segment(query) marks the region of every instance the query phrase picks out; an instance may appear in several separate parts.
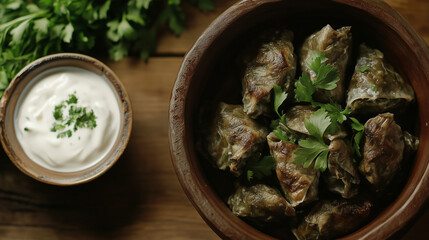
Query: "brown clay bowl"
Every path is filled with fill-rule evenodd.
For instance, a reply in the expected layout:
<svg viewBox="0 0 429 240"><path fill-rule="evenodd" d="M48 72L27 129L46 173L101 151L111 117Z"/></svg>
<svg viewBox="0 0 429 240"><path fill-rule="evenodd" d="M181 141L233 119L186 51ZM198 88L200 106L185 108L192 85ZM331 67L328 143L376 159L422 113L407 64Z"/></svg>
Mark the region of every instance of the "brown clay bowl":
<svg viewBox="0 0 429 240"><path fill-rule="evenodd" d="M237 2L216 19L201 36L185 57L172 92L169 115L170 127L170 142L172 161L181 184L188 197L207 224L223 239L295 239L288 231L279 235L260 231L232 214L225 201L232 185L228 176L212 168L203 154L198 151L199 129L201 121L201 112L209 112L214 110L213 106L220 101L240 104L241 98L240 76L233 70L240 48L248 42L254 32L271 26L283 26L294 31L297 43L316 30L329 23L335 28L347 25L351 25L355 45L364 42L383 51L388 59L402 76L410 82L415 90L418 103L414 115L410 116L408 123L420 138L420 147L408 174L407 179L396 197L379 211L372 221L342 239L386 239L405 226L418 214L429 195L429 110L429 48L424 41L399 13L383 1L371 0L268 0ZM203 121L210 120L203 117Z"/></svg>
<svg viewBox="0 0 429 240"><path fill-rule="evenodd" d="M110 68L101 62L91 57L80 54L66 53L61 53L48 56L36 60L28 65L16 75L4 93L0 103L0 139L5 151L13 163L23 172L27 175L39 181L50 184L57 185L74 185L84 183L92 180L100 176L113 166L126 148L130 136L132 125L132 112L130 100L123 85L119 79ZM37 164L29 158L22 148L15 133L14 113L17 106L18 99L26 86L44 72L57 67L75 67L84 69L95 73L101 76L108 83L115 94L119 105L120 119L120 128L115 142L110 150L103 158L93 165L88 168L79 171L71 172L59 172L47 169Z"/></svg>

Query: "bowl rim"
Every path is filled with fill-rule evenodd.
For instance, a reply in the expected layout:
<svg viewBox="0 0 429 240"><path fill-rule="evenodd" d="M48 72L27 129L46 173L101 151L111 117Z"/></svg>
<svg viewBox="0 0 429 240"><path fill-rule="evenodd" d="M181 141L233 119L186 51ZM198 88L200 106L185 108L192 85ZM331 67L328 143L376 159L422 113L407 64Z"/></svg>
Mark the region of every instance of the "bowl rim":
<svg viewBox="0 0 429 240"><path fill-rule="evenodd" d="M130 99L123 84L115 73L106 65L100 61L92 57L83 54L73 53L58 53L45 56L35 60L28 64L14 77L5 91L0 101L0 140L6 153L13 164L26 175L38 181L52 185L63 186L69 186L81 184L94 180L110 169L118 160L123 153L128 144L132 129L132 125L133 113ZM36 76L48 70L60 67L67 67L72 66L90 71L102 76L112 87L112 91L119 97L118 106L123 109L119 109L121 116L120 129L117 135L117 139L115 144L110 152L109 156L104 158L98 163L99 167L88 173L85 171L93 167L74 172L66 173L70 177L65 180L59 180L46 175L36 175L31 169L27 169L16 154L14 149L7 134L6 125L7 110L13 94L18 86L27 76L41 67L47 68L35 74ZM97 73L89 69L78 66L79 63L88 64L101 72ZM73 62L77 65L68 65L67 62ZM105 164L101 164L107 160L110 160ZM47 168L40 166L41 170ZM46 169L51 172L56 171ZM30 83L33 79L28 80ZM14 97L18 99L19 96Z"/></svg>
<svg viewBox="0 0 429 240"><path fill-rule="evenodd" d="M186 125L186 99L189 89L189 85L193 76L193 71L197 66L204 52L209 48L219 35L226 31L231 24L250 11L265 4L271 4L288 0L263 0L257 1L243 0L234 4L216 18L198 39L186 55L181 66L171 94L169 114L169 134L171 159L178 179L186 195L205 222L223 239L233 238L244 239L276 239L249 226L243 221L239 222L228 218L232 213L228 214L224 211L226 206L209 185L202 173L193 171L193 164L189 159L191 150L186 142L187 138ZM344 239L384 239L390 237L397 231L403 227L416 215L428 198L428 194L423 195L424 192L429 192L429 164L419 169L414 168L412 174L418 173L422 178L419 182L416 177L409 179L404 189L407 189L407 193L402 192L392 204L368 224L354 232L344 237ZM401 38L412 49L414 54L419 57L423 64L429 65L429 48L427 44L409 23L394 9L384 1L376 0L324 0L361 10L366 12L376 19L385 24L396 32L402 32ZM429 159L429 152L424 150L420 146L417 159ZM420 132L427 131L424 121L420 120L421 127ZM425 68L424 73L429 80L429 68ZM419 111L423 110L420 105ZM415 206L413 209L408 206Z"/></svg>

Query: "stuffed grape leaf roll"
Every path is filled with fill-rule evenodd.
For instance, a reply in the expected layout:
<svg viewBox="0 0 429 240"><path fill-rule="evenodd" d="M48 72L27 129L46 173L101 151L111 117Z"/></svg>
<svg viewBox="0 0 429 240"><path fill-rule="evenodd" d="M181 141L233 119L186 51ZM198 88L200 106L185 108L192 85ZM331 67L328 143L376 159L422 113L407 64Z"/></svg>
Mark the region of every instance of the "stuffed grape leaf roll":
<svg viewBox="0 0 429 240"><path fill-rule="evenodd" d="M374 187L376 191L383 190L391 182L399 168L403 159L404 145L403 134L400 126L395 123L393 114L389 113L384 113L368 120L364 126L364 131L365 141L363 151L363 159L360 164L359 170Z"/></svg>
<svg viewBox="0 0 429 240"><path fill-rule="evenodd" d="M285 200L277 189L268 186L264 184L258 184L251 187L241 186L229 197L227 202L234 215L244 218L266 222L271 222L280 220L286 216L295 216L295 209Z"/></svg>
<svg viewBox="0 0 429 240"><path fill-rule="evenodd" d="M252 154L261 149L265 142L266 142L267 130L245 114L241 105L232 105L221 102L218 107L214 120L207 138L207 147L210 155L219 169L223 170L228 169L237 176L241 174L241 168L245 165L246 161Z"/></svg>
<svg viewBox="0 0 429 240"><path fill-rule="evenodd" d="M325 180L327 184L327 188L332 192L339 193L344 198L350 198L356 196L358 193L358 186L360 182L360 179L357 166L353 161L353 154L351 146L349 142L343 139L335 139L330 143L329 148L330 153L328 159L328 171L325 176Z"/></svg>
<svg viewBox="0 0 429 240"><path fill-rule="evenodd" d="M369 216L372 205L369 201L350 201L342 199L342 200L329 201L325 200L317 203L310 212L304 219L297 229L292 230L298 240L334 239L348 233L354 230L367 220L368 216Z"/></svg>
<svg viewBox="0 0 429 240"><path fill-rule="evenodd" d="M294 152L299 146L293 143L286 142L279 139L274 133L270 133L267 138L271 154L276 159L276 166L275 168L277 177L287 200L293 207L306 203L311 202L318 199L318 185L320 172L311 166L308 168L304 168L293 163L295 158Z"/></svg>
<svg viewBox="0 0 429 240"><path fill-rule="evenodd" d="M313 98L320 102L330 102L330 99L335 102L339 103L343 101L345 92L345 79L347 67L351 53L352 43L352 35L350 31L351 27L345 27L335 30L328 24L320 30L309 36L304 42L300 51L300 62L302 71L309 75L314 83L317 79L317 74L310 67L308 63L311 62L315 52L322 54L324 54L327 59L326 63L338 69L340 80L336 83L337 87L332 90L328 90L318 89L314 94Z"/></svg>
<svg viewBox="0 0 429 240"><path fill-rule="evenodd" d="M271 98L270 93L275 85L279 85L286 91L290 91L296 71L296 57L294 53L294 48L292 43L293 39L293 33L288 30L277 30L273 31L267 31L262 34L263 43L259 47L256 57L247 63L242 80L243 92L243 97L244 111L254 119L261 115L268 115L272 110L272 106L270 103Z"/></svg>
<svg viewBox="0 0 429 240"><path fill-rule="evenodd" d="M365 44L361 44L359 55L347 94L347 108L351 109L353 113L357 113L374 114L391 111L406 105L414 100L414 92L412 88L395 70L386 60L383 53L376 49L369 48Z"/></svg>

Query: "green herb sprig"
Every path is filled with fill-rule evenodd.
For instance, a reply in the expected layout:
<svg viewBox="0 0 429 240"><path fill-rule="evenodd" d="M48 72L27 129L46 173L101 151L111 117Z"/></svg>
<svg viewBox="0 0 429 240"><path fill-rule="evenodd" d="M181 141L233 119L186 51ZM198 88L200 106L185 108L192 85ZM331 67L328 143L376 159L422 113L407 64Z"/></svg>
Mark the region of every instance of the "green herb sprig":
<svg viewBox="0 0 429 240"><path fill-rule="evenodd" d="M361 73L363 73L371 69L370 68L369 66L361 66L363 67L359 67L361 68L359 69Z"/></svg>
<svg viewBox="0 0 429 240"><path fill-rule="evenodd" d="M317 89L332 90L336 88L336 83L340 80L338 68L337 68L325 63L328 60L325 55L318 52L313 52L306 62L307 67L313 71L317 75L316 80L317 81L313 82L307 73L303 72L302 76L296 81L295 86L295 97L298 102L313 102L312 96Z"/></svg>
<svg viewBox="0 0 429 240"><path fill-rule="evenodd" d="M262 153L258 153L253 156L253 157L249 158L246 164L246 167L247 179L249 182L253 180L255 178L259 180L263 178L271 175L276 163L274 158L271 156L265 156L261 158Z"/></svg>
<svg viewBox="0 0 429 240"><path fill-rule="evenodd" d="M85 128L94 129L97 125L96 121L96 117L93 110L87 111L86 107L77 106L78 100L75 94L70 94L68 99L63 101L59 104L54 107L53 116L55 120L51 129L51 132L60 132L57 134L57 138L63 138L67 137L70 138L74 132L75 132L80 128ZM68 114L64 114L63 110L68 108Z"/></svg>
<svg viewBox="0 0 429 240"><path fill-rule="evenodd" d="M37 58L50 54L68 51L90 54L109 55L112 60L119 60L126 56L131 55L146 59L156 50L158 31L167 27L177 36L185 30L185 15L182 9L183 1L196 6L203 11L214 10L213 0L170 0L166 1L144 0L106 1L91 0L1 0L0 5L0 98L12 78L26 65Z"/></svg>
<svg viewBox="0 0 429 240"><path fill-rule="evenodd" d="M272 128L275 135L280 139L284 141L292 143L296 142L296 141L298 137L293 132L293 131L288 128L286 122L286 117L284 113L280 114L279 111L280 106L283 104L286 99L287 99L288 95L285 91L283 91L281 87L277 85L276 84L273 88L274 98L274 109L277 114L280 118L271 122L271 128Z"/></svg>
<svg viewBox="0 0 429 240"><path fill-rule="evenodd" d="M331 124L331 120L324 108L321 108L311 115L309 119L305 119L304 122L305 126L311 135L311 136L304 140L299 141L300 148L297 148L295 152L296 157L295 158L294 163L298 165L302 165L304 168L308 168L312 163L315 158L316 160L314 165L314 169L320 169L321 171L325 171L327 167L327 160L329 152L329 148L324 141L323 136L328 128Z"/></svg>

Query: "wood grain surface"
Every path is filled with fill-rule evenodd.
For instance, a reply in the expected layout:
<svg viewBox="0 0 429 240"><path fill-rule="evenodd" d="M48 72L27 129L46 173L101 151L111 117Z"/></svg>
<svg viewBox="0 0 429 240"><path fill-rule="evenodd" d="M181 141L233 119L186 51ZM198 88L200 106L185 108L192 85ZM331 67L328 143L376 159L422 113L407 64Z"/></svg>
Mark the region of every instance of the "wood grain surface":
<svg viewBox="0 0 429 240"><path fill-rule="evenodd" d="M161 35L157 54L146 63L136 59L128 58L118 62L106 61L124 83L133 104L134 116L133 132L127 149L117 164L104 175L91 183L70 187L56 187L37 182L20 172L8 159L3 152L0 152L0 214L0 239L152 239L219 239L215 233L207 226L189 202L176 178L170 159L168 137L168 109L171 90L184 55L203 31L219 14L236 1L230 0L215 0L216 10L208 13L199 12L193 8L187 7L188 30L179 38L166 31ZM399 11L411 24L424 39L429 43L429 0L388 0L387 2ZM428 239L426 230L429 220L429 212L425 212L401 239Z"/></svg>

